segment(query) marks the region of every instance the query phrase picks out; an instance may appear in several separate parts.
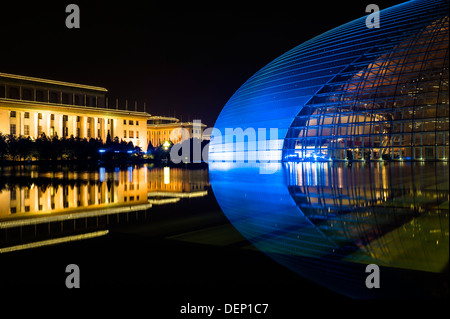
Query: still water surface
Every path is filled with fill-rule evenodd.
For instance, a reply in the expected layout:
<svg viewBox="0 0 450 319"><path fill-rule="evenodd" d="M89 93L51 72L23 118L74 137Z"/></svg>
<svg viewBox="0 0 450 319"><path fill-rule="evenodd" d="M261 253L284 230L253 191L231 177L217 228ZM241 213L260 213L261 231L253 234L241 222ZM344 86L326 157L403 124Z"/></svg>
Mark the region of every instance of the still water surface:
<svg viewBox="0 0 450 319"><path fill-rule="evenodd" d="M113 218L119 218L119 215L149 211L154 206L173 204L188 198L203 197L207 195L209 186L207 169L198 169L192 170L170 167L154 167L150 165L137 166L85 169L78 169L71 167L61 167L57 169L48 167L28 166L5 167L0 170L0 249L6 250L21 248L20 243L29 245L34 241L69 235L80 234L106 228ZM70 237L71 240L84 239L80 237ZM104 232L98 232L91 236L106 234Z"/></svg>
<svg viewBox="0 0 450 319"><path fill-rule="evenodd" d="M210 182L216 198L223 211L238 231L242 234L256 247L281 264L301 275L342 294L353 297L448 296L449 224L449 174L448 163L355 163L351 165L343 163L301 163L264 164L266 165L230 163L210 163ZM374 263L382 268L384 289L368 289L365 285L365 266ZM274 174L260 174L262 168Z"/></svg>
<svg viewBox="0 0 450 319"><path fill-rule="evenodd" d="M6 254L11 251L107 235L112 224L132 218L139 224L141 215L165 207L168 213L172 213L173 204L183 203L192 210L183 208L182 215L166 214L166 233L171 233L171 239L223 247L229 244L238 247L241 239L230 231L229 227L233 228L255 248L294 273L345 296L356 297L390 297L407 296L448 297L449 221L449 171L447 163L373 163L369 164L301 163L268 164L271 174L260 174L261 166L254 164L224 163L210 163L209 168L197 169L167 167L137 166L85 169L71 167L49 168L33 166L3 167L0 171L0 251ZM217 202L232 227L218 223L217 216L209 214L194 216L200 202L211 201ZM365 286L365 268L369 263L381 266L383 289L371 290ZM154 227L151 232L162 231ZM191 228L186 230L187 220Z"/></svg>

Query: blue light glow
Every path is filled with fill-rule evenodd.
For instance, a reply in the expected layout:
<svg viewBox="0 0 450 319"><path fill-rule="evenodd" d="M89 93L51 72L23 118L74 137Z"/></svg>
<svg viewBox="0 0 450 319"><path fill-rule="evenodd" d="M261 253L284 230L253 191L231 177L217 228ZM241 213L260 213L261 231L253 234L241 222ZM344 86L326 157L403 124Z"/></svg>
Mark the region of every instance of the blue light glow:
<svg viewBox="0 0 450 319"><path fill-rule="evenodd" d="M364 285L366 263L375 263L389 268L393 275L389 280L396 281L395 269L404 269L439 274L448 263L448 169L445 162L449 157L448 56L448 1L413 0L380 11L381 29L368 29L365 24L365 16L326 32L290 50L261 69L240 87L228 101L216 121L209 148L210 183L220 207L236 229L258 249L297 273L351 297L369 297L379 292L369 291ZM276 129L276 136L268 141L258 134L256 147L237 134L237 127L243 132L261 129ZM417 288L412 280L409 286L403 282L390 292L395 298L400 293L411 293ZM249 161L250 154L262 145L268 147L256 163ZM238 150L236 143L240 137L245 148ZM266 166L268 173L262 173L261 166ZM420 236L417 231L426 228Z"/></svg>
<svg viewBox="0 0 450 319"><path fill-rule="evenodd" d="M256 73L238 89L225 105L215 124L216 131L212 133L209 154L209 161L234 161L240 156L246 158L249 148L239 152L234 145L235 135L225 129L277 128L277 136L268 143L269 147L261 159L265 161L281 161L297 157L301 160L331 160L354 161L408 158L422 158L426 152L429 160L448 158L448 123L448 100L437 101L437 96L446 96L448 73L448 1L415 0L381 10L382 28L368 29L365 24L365 16L326 32L294 48L271 62ZM425 145L420 150L415 145L413 129L407 131L407 125L414 126L413 120L405 121L410 110L419 116L425 106L434 111L434 121L423 126L423 143L440 140L439 144ZM433 85L441 88L433 101L428 91L434 91ZM404 114L396 115L391 111L400 106ZM420 52L419 58L425 60L424 64L414 62ZM404 121L404 128L397 124L398 116ZM436 131L441 131L445 138L438 138ZM425 79L417 78L420 73ZM418 111L409 109L410 105Z"/></svg>

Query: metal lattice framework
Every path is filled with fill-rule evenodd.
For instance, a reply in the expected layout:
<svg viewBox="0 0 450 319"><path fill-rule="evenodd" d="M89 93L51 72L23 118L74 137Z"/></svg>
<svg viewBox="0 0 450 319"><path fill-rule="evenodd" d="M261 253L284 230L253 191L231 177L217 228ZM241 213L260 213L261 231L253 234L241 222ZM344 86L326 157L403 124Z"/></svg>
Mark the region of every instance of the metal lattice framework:
<svg viewBox="0 0 450 319"><path fill-rule="evenodd" d="M263 129L276 131L278 136L257 135L258 161L271 162L317 160L449 160L448 53L448 0L413 0L380 11L380 28L367 29L365 16L333 29L299 45L277 58L257 72L237 90L224 107L215 124L216 133L212 133L208 160L231 162L239 158L252 158L248 153L253 151L247 144L243 150L237 148L234 141L238 141L237 130L226 132L227 128L241 128L244 133Z"/></svg>
<svg viewBox="0 0 450 319"><path fill-rule="evenodd" d="M301 110L290 127L285 144L285 154L289 154L289 158L309 159L362 160L396 159L403 160L447 160L449 156L449 108L448 101L449 61L448 57L449 17L438 18L419 32L407 38L385 53L377 45L337 75L319 90ZM367 60L376 56L375 60L358 72L353 72L360 60Z"/></svg>

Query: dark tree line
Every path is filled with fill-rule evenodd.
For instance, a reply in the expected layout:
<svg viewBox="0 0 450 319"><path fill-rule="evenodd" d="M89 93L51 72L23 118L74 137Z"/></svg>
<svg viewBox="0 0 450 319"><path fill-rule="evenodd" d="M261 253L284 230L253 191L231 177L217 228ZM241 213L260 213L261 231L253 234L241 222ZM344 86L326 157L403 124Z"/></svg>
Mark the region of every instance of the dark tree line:
<svg viewBox="0 0 450 319"><path fill-rule="evenodd" d="M4 135L0 133L0 160L11 160L15 161L32 160L76 160L80 161L87 160L104 160L111 159L124 160L137 157L142 157L142 151L140 147L134 146L132 142L120 141L117 137L112 140L109 135L105 143L100 139L90 139L74 137L66 138L48 137L43 133L40 138L34 140L29 137L22 136Z"/></svg>

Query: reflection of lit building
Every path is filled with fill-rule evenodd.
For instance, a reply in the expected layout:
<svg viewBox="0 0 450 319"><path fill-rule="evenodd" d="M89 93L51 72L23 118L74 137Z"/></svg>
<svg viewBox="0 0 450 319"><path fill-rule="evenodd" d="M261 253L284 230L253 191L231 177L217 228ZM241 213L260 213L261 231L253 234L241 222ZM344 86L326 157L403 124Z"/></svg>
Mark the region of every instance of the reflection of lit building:
<svg viewBox="0 0 450 319"><path fill-rule="evenodd" d="M156 168L131 166L125 169L100 167L98 171L73 171L66 169L59 171L40 169L35 165L18 171L13 167L5 167L1 169L0 180L20 177L23 182L17 182L14 178L0 185L0 254L8 252L103 236L107 234L110 226L123 222L136 221L147 217L147 211L155 205L165 205L181 202L183 198L195 198L207 196L209 184L207 169L191 170L170 167Z"/></svg>
<svg viewBox="0 0 450 319"><path fill-rule="evenodd" d="M48 137L68 138L72 136L82 138L98 138L106 141L108 133L111 139L115 137L141 147L144 151L148 148L146 122L150 115L144 112L140 112L107 108L106 89L98 87L9 74L0 73L0 133L26 137L37 138L44 134Z"/></svg>
<svg viewBox="0 0 450 319"><path fill-rule="evenodd" d="M140 168L129 167L125 170L106 171L103 167L96 172L45 172L31 171L31 181L29 186L16 185L0 191L0 218L13 219L32 216L36 217L63 214L78 214L85 211L96 210L106 210L123 207L135 207L141 209L156 197L182 198L187 197L199 197L207 195L206 189L209 185L207 170L190 170L169 167L148 169L144 166ZM45 187L38 184L39 180ZM3 170L8 172L8 168Z"/></svg>
<svg viewBox="0 0 450 319"><path fill-rule="evenodd" d="M208 180L208 174L207 170L190 170L179 168L174 168L164 167L164 169L155 169L149 170L147 178L148 182L148 192L160 192L183 193L188 193L203 190L209 185Z"/></svg>
<svg viewBox="0 0 450 319"><path fill-rule="evenodd" d="M47 214L74 213L89 209L98 209L109 208L127 205L147 204L147 188L145 171L132 169L126 171L106 172L102 167L99 172L85 172L81 173L71 172L66 175L56 176L52 173L33 174L36 180L55 177L57 181L45 188L33 183L29 186L22 186L16 185L6 191L0 191L0 218L7 217L17 217L47 215Z"/></svg>
<svg viewBox="0 0 450 319"><path fill-rule="evenodd" d="M27 182L22 184L12 181L0 186L0 253L102 236L106 235L111 224L119 223L121 214L128 223L131 211L135 219L143 215L154 205L165 205L179 202L184 198L194 198L207 196L209 183L207 169L189 170L167 167L149 169L147 166L108 170L102 167L97 171L43 171L33 166L18 173L11 167L2 168L0 177L11 176L18 176ZM58 238L48 239L51 233ZM46 240L40 241L41 236ZM29 234L23 237L23 233Z"/></svg>
<svg viewBox="0 0 450 319"><path fill-rule="evenodd" d="M175 144L190 138L197 138L201 140L203 139L203 131L206 125L201 123L201 121L187 122L180 122L179 119L170 117L152 116L147 120L147 138L155 148L161 145L166 141L170 141Z"/></svg>
<svg viewBox="0 0 450 319"><path fill-rule="evenodd" d="M148 196L151 204L156 204L174 202L178 201L182 198L202 197L207 195L207 190L205 189L209 186L208 177L208 170L189 170L178 168L165 167L162 169L153 169L148 172Z"/></svg>
<svg viewBox="0 0 450 319"><path fill-rule="evenodd" d="M429 164L434 166L427 166L423 163L359 164L347 167L342 163L286 163L289 192L300 210L331 243L335 244L334 256L346 261L374 263L381 265L436 272L440 272L448 261L449 229L448 219L449 215L448 202L450 198L448 184L449 171L447 163Z"/></svg>
<svg viewBox="0 0 450 319"><path fill-rule="evenodd" d="M278 129L278 135L268 143L269 149L260 160L282 161L297 160L449 160L449 100L448 96L449 66L449 32L448 1L417 0L403 3L381 11L383 27L368 29L365 24L365 16L322 34L292 49L263 68L242 85L226 104L214 126L225 139L215 139L213 133L209 160L235 160L238 152L233 146L233 136L227 136L226 128L267 128Z"/></svg>

